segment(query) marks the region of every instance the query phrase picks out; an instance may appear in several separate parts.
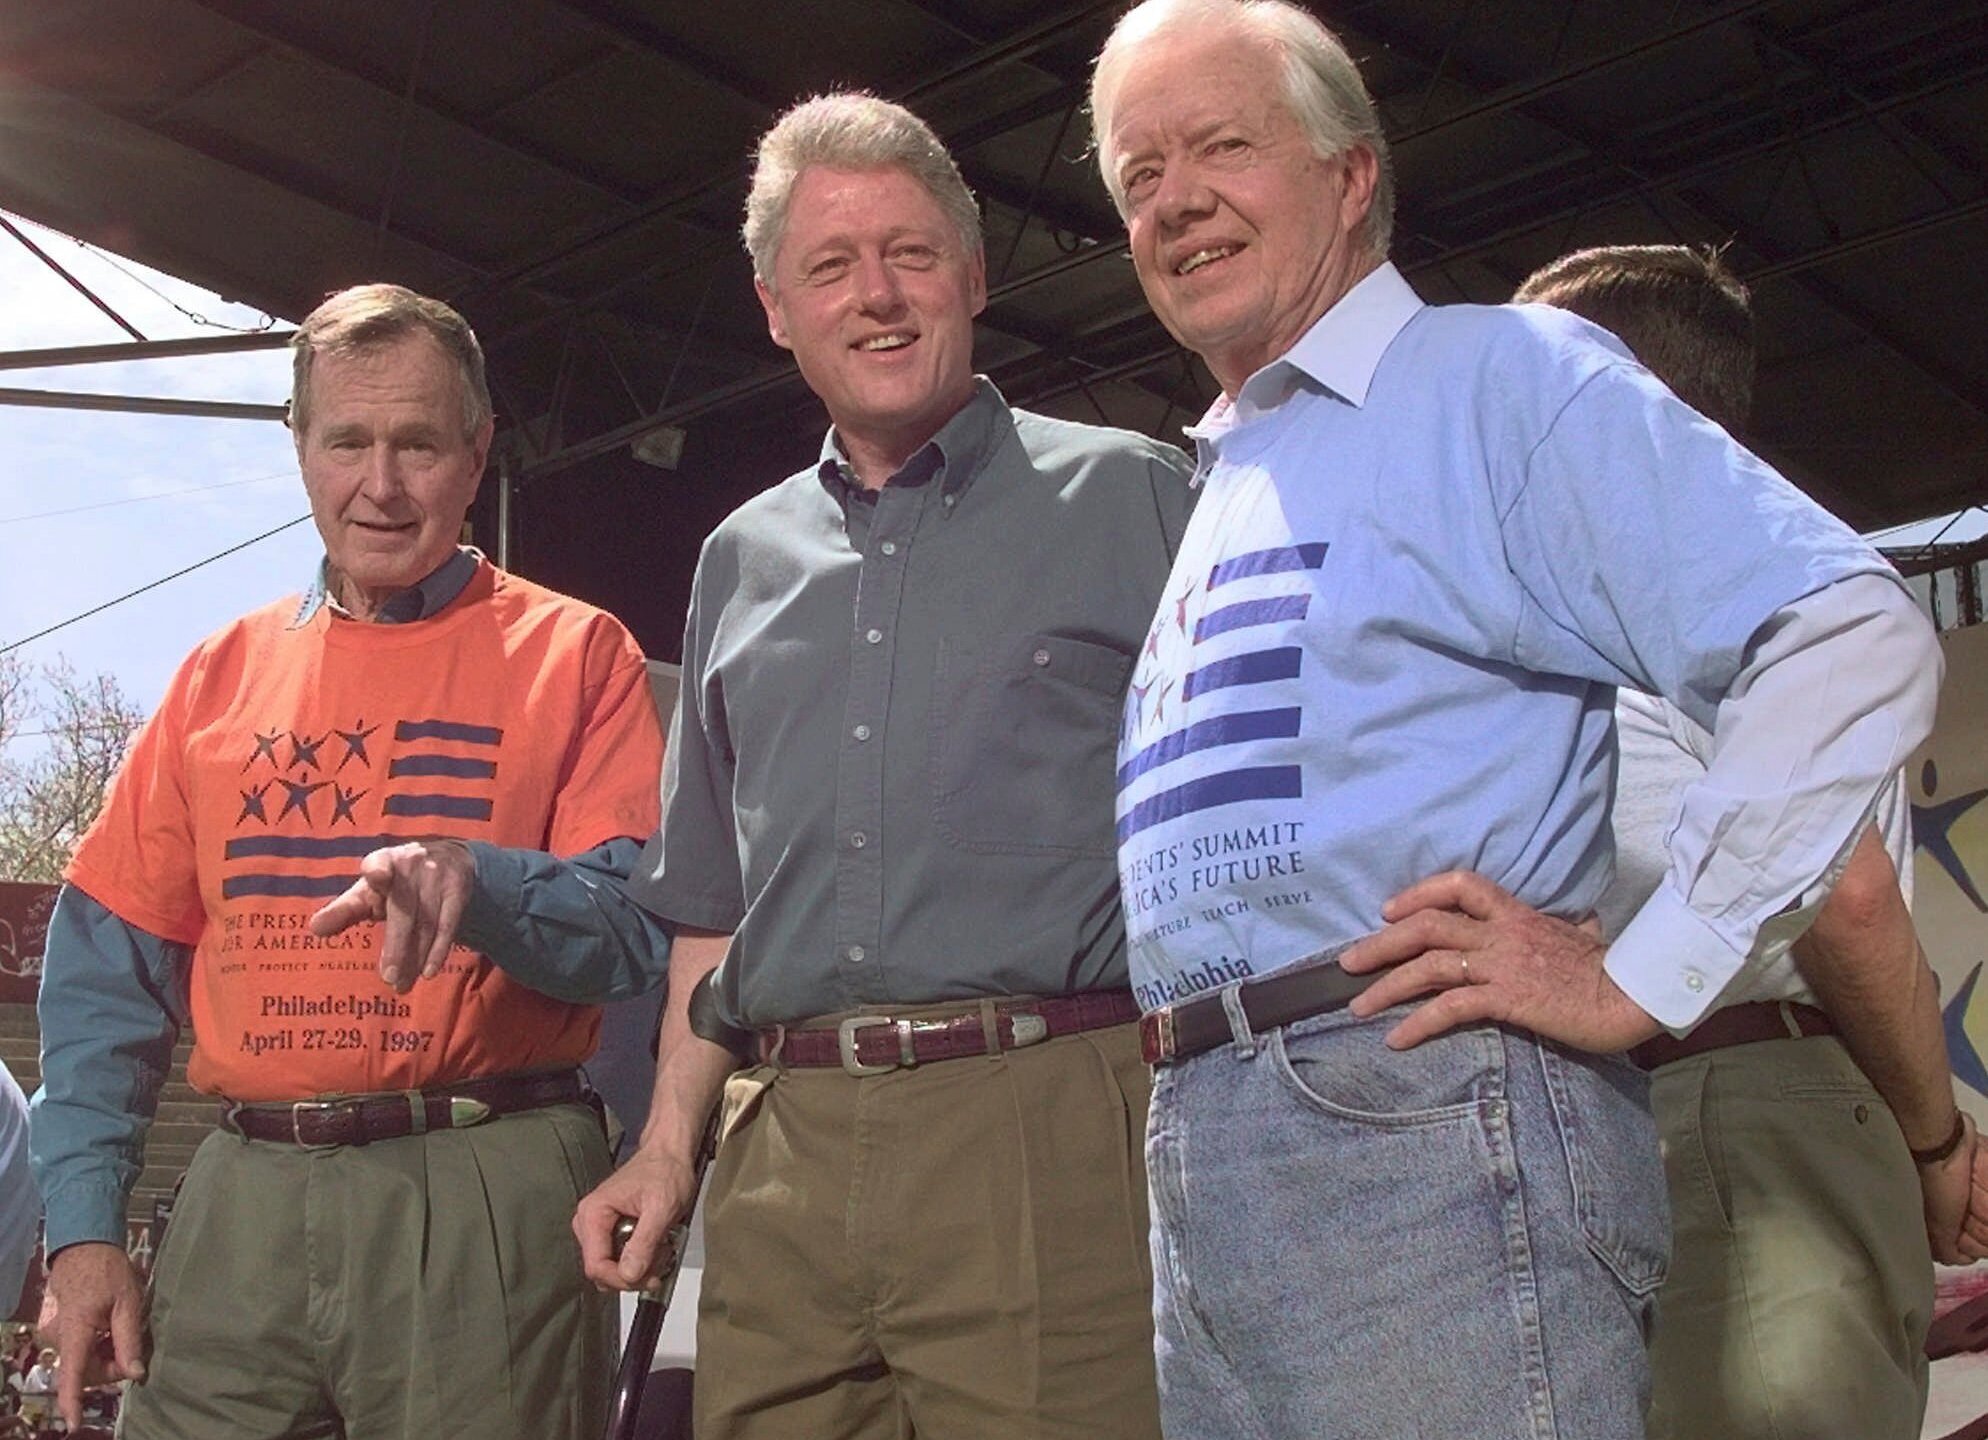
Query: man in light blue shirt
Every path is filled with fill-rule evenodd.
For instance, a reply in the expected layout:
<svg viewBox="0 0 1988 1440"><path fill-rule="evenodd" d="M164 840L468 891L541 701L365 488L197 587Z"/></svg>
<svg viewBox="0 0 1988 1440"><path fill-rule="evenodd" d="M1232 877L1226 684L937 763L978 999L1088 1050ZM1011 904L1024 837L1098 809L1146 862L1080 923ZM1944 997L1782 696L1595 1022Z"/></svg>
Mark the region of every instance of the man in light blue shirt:
<svg viewBox="0 0 1988 1440"><path fill-rule="evenodd" d="M12 1074L0 1063L0 1317L12 1314L19 1302L24 1281L37 1247L41 1207L29 1163L27 1102Z"/></svg>
<svg viewBox="0 0 1988 1440"><path fill-rule="evenodd" d="M1613 1052L1696 1019L1738 972L1764 927L1804 921L1861 830L1878 787L1929 727L1939 666L1930 631L1882 559L1675 397L1594 326L1543 310L1424 307L1386 259L1393 188L1377 116L1344 48L1304 11L1281 3L1151 0L1120 22L1092 86L1100 159L1149 300L1172 332L1206 361L1225 393L1194 430L1204 492L1135 673L1120 752L1118 836L1133 966L1157 1078L1149 1131L1162 1419L1179 1436L1640 1436L1648 1382L1644 1332L1667 1250L1662 1180L1644 1078ZM1664 693L1718 737L1708 774L1684 796L1670 875L1607 951L1584 921L1608 880L1615 685Z"/></svg>

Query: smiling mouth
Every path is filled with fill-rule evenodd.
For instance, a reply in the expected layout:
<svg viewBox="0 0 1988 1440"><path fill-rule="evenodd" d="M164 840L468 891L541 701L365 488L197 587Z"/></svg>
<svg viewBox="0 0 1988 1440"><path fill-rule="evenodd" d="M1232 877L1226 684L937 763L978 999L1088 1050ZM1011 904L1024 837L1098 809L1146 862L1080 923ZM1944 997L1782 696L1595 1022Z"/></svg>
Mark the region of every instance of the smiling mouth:
<svg viewBox="0 0 1988 1440"><path fill-rule="evenodd" d="M881 352L905 348L914 342L915 336L902 332L894 332L877 336L858 342L854 348L864 352Z"/></svg>
<svg viewBox="0 0 1988 1440"><path fill-rule="evenodd" d="M1201 249L1191 254L1175 266L1174 273L1178 276L1187 276L1211 263L1227 258L1239 252L1242 247L1235 245L1222 245Z"/></svg>

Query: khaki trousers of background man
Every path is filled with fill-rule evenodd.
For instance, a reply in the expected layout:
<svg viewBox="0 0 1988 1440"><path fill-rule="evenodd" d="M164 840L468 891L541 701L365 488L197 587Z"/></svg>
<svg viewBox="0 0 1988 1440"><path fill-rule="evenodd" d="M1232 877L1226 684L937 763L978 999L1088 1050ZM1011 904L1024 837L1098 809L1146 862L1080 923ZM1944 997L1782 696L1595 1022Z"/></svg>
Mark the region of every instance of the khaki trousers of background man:
<svg viewBox="0 0 1988 1440"><path fill-rule="evenodd" d="M1927 1399L1927 1366L1923 1346L1932 1311L1933 1276L1917 1174L1895 1118L1837 1040L1827 1036L1740 1044L1662 1066L1653 1075L1652 1101L1662 1135L1673 1214L1673 1261L1656 1310L1650 1440L1917 1440Z"/></svg>
<svg viewBox="0 0 1988 1440"><path fill-rule="evenodd" d="M1142 1146L1150 1080L1132 1026L1064 1036L997 1056L961 1058L859 1079L836 1069L749 1068L727 1086L722 1138L706 1202L707 1265L701 1295L695 1392L698 1440L979 1440L1157 1440L1158 1430Z"/></svg>
<svg viewBox="0 0 1988 1440"><path fill-rule="evenodd" d="M614 1302L585 1282L569 1221L575 1205L610 1169L599 1119L586 1107L569 1104L507 1115L477 1126L318 1151L215 1133L196 1152L156 1261L150 1323L153 1344L147 1378L126 1387L119 1434L132 1440L594 1440L604 1428L614 1355Z"/></svg>

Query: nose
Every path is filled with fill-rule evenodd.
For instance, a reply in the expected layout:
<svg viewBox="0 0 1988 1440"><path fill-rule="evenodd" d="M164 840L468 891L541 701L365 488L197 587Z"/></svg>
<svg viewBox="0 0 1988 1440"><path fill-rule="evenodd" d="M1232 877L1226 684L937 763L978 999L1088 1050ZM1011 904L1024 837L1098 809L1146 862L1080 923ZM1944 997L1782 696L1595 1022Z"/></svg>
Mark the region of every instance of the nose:
<svg viewBox="0 0 1988 1440"><path fill-rule="evenodd" d="M405 488L396 446L378 442L369 448L364 460L361 490L365 497L377 505L388 504L401 495Z"/></svg>
<svg viewBox="0 0 1988 1440"><path fill-rule="evenodd" d="M857 264L855 276L856 298L864 314L880 317L888 317L901 311L904 301L899 279L894 269L880 253L862 257Z"/></svg>
<svg viewBox="0 0 1988 1440"><path fill-rule="evenodd" d="M1203 181L1195 165L1187 163L1176 163L1167 166L1162 174L1153 198L1155 210L1162 224L1169 228L1177 228L1196 219L1204 218L1215 209L1214 193Z"/></svg>

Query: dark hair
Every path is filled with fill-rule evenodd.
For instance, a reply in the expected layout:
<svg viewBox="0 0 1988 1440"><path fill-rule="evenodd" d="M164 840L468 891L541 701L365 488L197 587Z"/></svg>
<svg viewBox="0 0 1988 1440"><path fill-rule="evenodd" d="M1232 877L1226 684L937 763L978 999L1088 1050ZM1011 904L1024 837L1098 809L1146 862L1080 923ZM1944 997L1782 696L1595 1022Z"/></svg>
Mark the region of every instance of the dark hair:
<svg viewBox="0 0 1988 1440"><path fill-rule="evenodd" d="M1747 287L1732 274L1715 250L1673 245L1603 246L1572 252L1535 271L1520 286L1513 300L1551 305L1580 315L1615 333L1639 361L1696 409L1736 433L1744 428L1750 412L1756 364L1755 325Z"/></svg>

